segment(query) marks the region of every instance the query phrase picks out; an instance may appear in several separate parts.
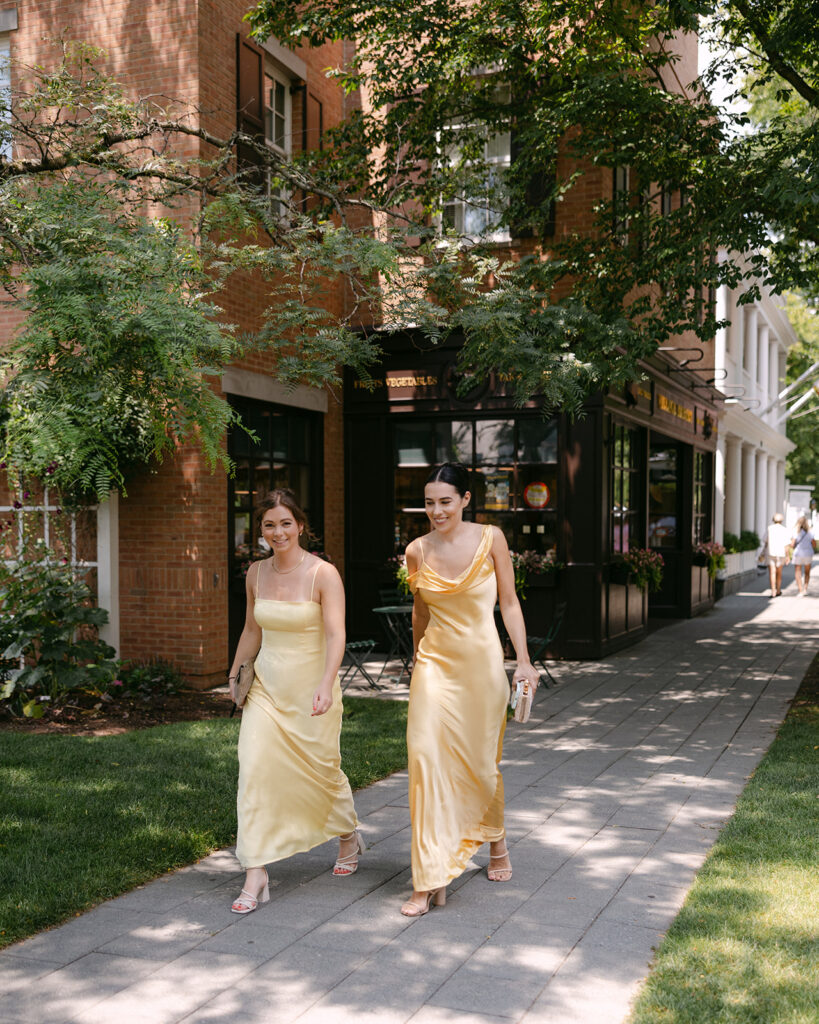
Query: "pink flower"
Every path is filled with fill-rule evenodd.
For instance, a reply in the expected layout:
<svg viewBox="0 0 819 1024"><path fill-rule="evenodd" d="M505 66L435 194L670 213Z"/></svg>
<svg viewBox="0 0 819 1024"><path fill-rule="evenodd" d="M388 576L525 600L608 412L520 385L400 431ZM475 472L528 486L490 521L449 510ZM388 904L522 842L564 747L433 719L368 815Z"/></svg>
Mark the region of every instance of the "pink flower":
<svg viewBox="0 0 819 1024"><path fill-rule="evenodd" d="M114 686L122 686L124 685L122 680L116 679L112 681L111 685Z"/></svg>

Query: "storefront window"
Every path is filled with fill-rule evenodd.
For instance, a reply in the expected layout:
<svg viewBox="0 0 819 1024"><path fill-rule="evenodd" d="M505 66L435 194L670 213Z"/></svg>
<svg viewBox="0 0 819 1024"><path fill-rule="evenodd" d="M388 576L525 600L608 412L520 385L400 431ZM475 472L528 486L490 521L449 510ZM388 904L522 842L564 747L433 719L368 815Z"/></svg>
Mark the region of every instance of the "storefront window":
<svg viewBox="0 0 819 1024"><path fill-rule="evenodd" d="M641 490L639 483L638 430L615 422L612 427L611 472L610 548L612 553L627 553L632 546L641 546L639 519L639 498Z"/></svg>
<svg viewBox="0 0 819 1024"><path fill-rule="evenodd" d="M648 536L650 547L677 549L680 543L679 526L680 521L679 508L679 471L680 455L679 448L673 444L657 442L651 444L649 456L649 513Z"/></svg>
<svg viewBox="0 0 819 1024"><path fill-rule="evenodd" d="M704 452L694 452L694 496L693 523L693 544L708 542L711 538L710 494L711 490L711 454Z"/></svg>
<svg viewBox="0 0 819 1024"><path fill-rule="evenodd" d="M414 421L394 424L395 458L395 547L400 552L414 538L427 532L429 527L423 507L423 488L432 466L445 461L459 461L470 469L470 486L473 496L466 517L481 523L492 523L502 529L511 548L518 550L534 550L544 553L556 547L557 476L557 423L536 418L510 418Z"/></svg>
<svg viewBox="0 0 819 1024"><path fill-rule="evenodd" d="M294 491L309 517L319 512L317 488L311 485L311 465L315 465L319 442L320 417L315 413L244 399L235 398L231 403L239 412L243 421L256 435L255 441L239 428L231 431L228 448L237 468L230 486L230 502L232 557L235 571L245 566L248 561L263 554L255 526L254 513L256 506L268 491L277 487L288 487Z"/></svg>

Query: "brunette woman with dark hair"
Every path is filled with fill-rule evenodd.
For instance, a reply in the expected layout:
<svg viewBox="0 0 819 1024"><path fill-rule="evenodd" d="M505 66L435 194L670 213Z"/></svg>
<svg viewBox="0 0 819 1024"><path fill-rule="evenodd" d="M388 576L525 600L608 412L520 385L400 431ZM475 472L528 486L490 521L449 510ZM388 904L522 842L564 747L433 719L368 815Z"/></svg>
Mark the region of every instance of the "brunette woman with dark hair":
<svg viewBox="0 0 819 1024"><path fill-rule="evenodd" d="M463 514L470 500L467 471L462 465L447 463L432 472L425 487L425 508L432 528L428 534L411 542L406 551L407 568L414 597L413 618L415 661L411 682L407 735L409 762L413 895L400 909L407 916L419 916L445 901L447 884L464 870L475 851L485 842L490 842L489 880L507 882L513 875L505 840L503 784L499 769L509 692L501 644L493 617L496 598L518 660L513 678L536 688L540 679L529 659L524 621L515 590L514 573L505 537L497 527L464 522Z"/></svg>
<svg viewBox="0 0 819 1024"><path fill-rule="evenodd" d="M343 876L355 873L362 848L350 785L340 766L339 741L342 707L338 670L345 650L345 600L341 578L333 565L304 550L299 539L310 532L307 519L290 489L272 491L261 504L260 531L272 555L251 565L246 580L247 606L246 620L229 676L232 697L240 664L255 657L255 678L244 706L238 746L239 762L237 857L247 873L242 891L230 909L236 914L247 914L269 898L266 864L312 848L332 838L339 837L339 855L332 873Z"/></svg>

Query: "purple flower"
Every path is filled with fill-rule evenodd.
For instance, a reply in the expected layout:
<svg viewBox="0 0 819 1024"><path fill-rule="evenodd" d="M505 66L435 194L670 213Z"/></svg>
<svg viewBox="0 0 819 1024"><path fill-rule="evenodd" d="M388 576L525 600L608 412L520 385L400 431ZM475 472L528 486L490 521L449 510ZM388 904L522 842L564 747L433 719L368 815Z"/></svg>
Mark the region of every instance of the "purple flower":
<svg viewBox="0 0 819 1024"><path fill-rule="evenodd" d="M111 685L114 686L122 686L124 685L122 680L116 679L112 681Z"/></svg>
<svg viewBox="0 0 819 1024"><path fill-rule="evenodd" d="M16 499L13 503L13 508L18 510L23 508L21 507L23 507L21 502L17 500Z"/></svg>

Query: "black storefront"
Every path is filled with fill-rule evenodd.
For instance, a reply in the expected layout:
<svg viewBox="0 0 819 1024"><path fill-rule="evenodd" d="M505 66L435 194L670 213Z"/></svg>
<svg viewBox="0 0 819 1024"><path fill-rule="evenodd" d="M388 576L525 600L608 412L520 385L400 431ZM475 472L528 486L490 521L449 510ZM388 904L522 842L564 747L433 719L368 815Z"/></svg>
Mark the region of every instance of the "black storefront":
<svg viewBox="0 0 819 1024"><path fill-rule="evenodd" d="M523 606L529 633L545 633L557 602L567 602L566 618L554 654L571 658L598 657L643 637L648 615L686 617L711 606L714 592L705 568L695 564L694 544L710 539L713 525L713 470L717 416L710 389L700 379L673 369L661 359L645 367L648 379L619 394L596 395L586 403L584 416L573 419L561 414L545 420L536 401L517 407L510 387L497 379L481 383L466 394L459 390L456 343L424 351L410 333L393 335L383 345L386 353L371 391L350 375L345 383L346 575L349 637L378 636L378 626L371 611L391 579L388 560L428 526L423 510L423 485L432 465L455 459L470 467L472 484L471 518L501 527L512 550L552 552L561 569L531 579ZM662 591L648 598L624 576L617 564L619 551L650 546L663 554L665 569Z"/></svg>

